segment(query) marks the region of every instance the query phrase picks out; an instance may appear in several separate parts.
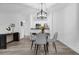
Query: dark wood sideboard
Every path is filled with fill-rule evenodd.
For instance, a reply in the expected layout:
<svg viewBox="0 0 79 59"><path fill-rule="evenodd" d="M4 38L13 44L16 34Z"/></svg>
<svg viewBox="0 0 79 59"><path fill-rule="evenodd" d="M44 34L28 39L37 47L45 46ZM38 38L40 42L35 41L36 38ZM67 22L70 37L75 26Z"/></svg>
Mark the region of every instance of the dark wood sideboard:
<svg viewBox="0 0 79 59"><path fill-rule="evenodd" d="M8 34L9 35L13 35L13 38L11 42L15 41L19 41L19 33L17 32L13 33L9 33L5 34L0 34L0 49L6 49L7 47L7 41L6 43L7 39ZM10 43L10 42L9 41L9 43Z"/></svg>

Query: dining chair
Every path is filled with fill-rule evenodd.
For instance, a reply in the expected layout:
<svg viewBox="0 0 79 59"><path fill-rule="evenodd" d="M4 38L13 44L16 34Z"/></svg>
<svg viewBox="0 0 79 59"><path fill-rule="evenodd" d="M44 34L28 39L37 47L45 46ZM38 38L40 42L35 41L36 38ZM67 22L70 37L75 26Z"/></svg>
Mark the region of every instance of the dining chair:
<svg viewBox="0 0 79 59"><path fill-rule="evenodd" d="M51 41L53 46L55 49L56 54L57 52L56 41L58 36L58 32L55 32L55 33L52 39L48 39L48 46Z"/></svg>
<svg viewBox="0 0 79 59"><path fill-rule="evenodd" d="M30 33L32 43L31 44L31 50L33 46L34 41L35 43L36 37L36 33Z"/></svg>
<svg viewBox="0 0 79 59"><path fill-rule="evenodd" d="M44 45L44 50L46 55L47 53L47 45L46 34L44 33L39 33L38 35L37 33L37 38L35 42L34 41L35 45L35 53L37 54L39 46Z"/></svg>
<svg viewBox="0 0 79 59"><path fill-rule="evenodd" d="M55 49L56 54L57 52L56 41L57 41L58 33L59 32L55 32L55 33L52 39L52 44Z"/></svg>

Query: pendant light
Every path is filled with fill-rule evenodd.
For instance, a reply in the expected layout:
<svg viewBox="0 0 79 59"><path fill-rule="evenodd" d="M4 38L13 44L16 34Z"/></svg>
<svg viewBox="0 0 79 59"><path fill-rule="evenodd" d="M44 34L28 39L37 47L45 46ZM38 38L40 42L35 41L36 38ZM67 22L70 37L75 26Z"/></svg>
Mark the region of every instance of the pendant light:
<svg viewBox="0 0 79 59"><path fill-rule="evenodd" d="M41 3L41 8L39 12L37 12L37 19L46 19L47 17L47 13L48 12L44 11L43 6L45 4Z"/></svg>

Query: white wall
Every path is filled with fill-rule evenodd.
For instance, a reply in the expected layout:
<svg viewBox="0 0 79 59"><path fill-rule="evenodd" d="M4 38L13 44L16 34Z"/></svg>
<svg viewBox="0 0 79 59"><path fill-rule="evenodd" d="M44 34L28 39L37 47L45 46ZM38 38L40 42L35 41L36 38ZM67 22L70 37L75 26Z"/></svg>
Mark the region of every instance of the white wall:
<svg viewBox="0 0 79 59"><path fill-rule="evenodd" d="M64 39L64 11L62 9L61 11L57 11L53 13L53 33L55 33L57 31L59 35L58 34L58 39Z"/></svg>
<svg viewBox="0 0 79 59"><path fill-rule="evenodd" d="M49 29L50 33L49 31L50 35L50 39L54 38L53 37L53 17L51 12L48 17L49 22L48 20L48 22L50 30Z"/></svg>
<svg viewBox="0 0 79 59"><path fill-rule="evenodd" d="M18 29L16 30L18 30L20 34L20 38L24 38L24 36L26 36L30 35L30 18L28 13L28 15L23 13L24 14L21 13L17 15L17 20L16 18L17 26ZM23 26L20 26L20 22L22 21L23 22Z"/></svg>
<svg viewBox="0 0 79 59"><path fill-rule="evenodd" d="M18 21L17 17L18 19L18 15L17 14L7 13L1 13L0 16L0 34L7 33L11 33L13 31L7 31L6 28L12 23L16 24L15 25L14 32L19 32L20 34L20 38L23 38L24 33L23 35L24 32L23 31L24 28L20 26L20 20L22 21L23 20L20 16L21 20L20 18Z"/></svg>
<svg viewBox="0 0 79 59"><path fill-rule="evenodd" d="M18 32L20 33L20 38L23 38L25 34L26 36L29 35L30 29L30 15L32 11L33 13L34 9L22 4L18 4L14 3L13 4L9 4L3 3L5 4L0 4L0 34L3 33L8 33L12 31L8 31L7 32L6 27L8 27L8 25L10 25L12 23L16 24L15 25L15 30L13 31ZM20 25L20 21L23 21L24 22L24 26L21 27Z"/></svg>
<svg viewBox="0 0 79 59"><path fill-rule="evenodd" d="M5 13L0 13L0 33L6 33L9 32L9 31L6 30L7 27L12 23L17 24L15 23L16 16L14 16L14 14L5 14ZM12 32L10 31L10 32Z"/></svg>
<svg viewBox="0 0 79 59"><path fill-rule="evenodd" d="M79 29L78 31L79 27L78 25L79 25L78 21L79 23L79 20L77 16L78 16L78 9L77 11L78 7L77 8L78 4L75 4L73 3L69 5L65 8L60 11L56 11L54 14L54 22L53 22L55 26L54 27L54 31L58 31L59 33L58 40L65 44L72 49L78 53L79 53L79 35L78 37L79 33Z"/></svg>

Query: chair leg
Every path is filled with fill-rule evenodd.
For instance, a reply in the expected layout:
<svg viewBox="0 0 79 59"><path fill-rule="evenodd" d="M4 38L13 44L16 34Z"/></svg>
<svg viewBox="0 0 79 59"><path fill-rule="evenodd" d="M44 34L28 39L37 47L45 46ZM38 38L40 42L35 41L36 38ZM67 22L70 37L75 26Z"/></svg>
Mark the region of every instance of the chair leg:
<svg viewBox="0 0 79 59"><path fill-rule="evenodd" d="M36 45L35 43L34 52L36 52Z"/></svg>
<svg viewBox="0 0 79 59"><path fill-rule="evenodd" d="M39 45L36 45L36 56L37 54Z"/></svg>
<svg viewBox="0 0 79 59"><path fill-rule="evenodd" d="M44 45L45 56L47 53L47 48L45 44Z"/></svg>
<svg viewBox="0 0 79 59"><path fill-rule="evenodd" d="M55 49L56 54L57 52L57 50L55 42L53 42L53 46Z"/></svg>
<svg viewBox="0 0 79 59"><path fill-rule="evenodd" d="M32 40L31 48L32 50L33 45L33 41Z"/></svg>
<svg viewBox="0 0 79 59"><path fill-rule="evenodd" d="M48 44L47 42L46 47L48 53L49 51L48 46L49 48L49 42Z"/></svg>

